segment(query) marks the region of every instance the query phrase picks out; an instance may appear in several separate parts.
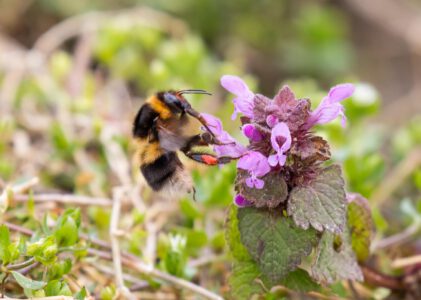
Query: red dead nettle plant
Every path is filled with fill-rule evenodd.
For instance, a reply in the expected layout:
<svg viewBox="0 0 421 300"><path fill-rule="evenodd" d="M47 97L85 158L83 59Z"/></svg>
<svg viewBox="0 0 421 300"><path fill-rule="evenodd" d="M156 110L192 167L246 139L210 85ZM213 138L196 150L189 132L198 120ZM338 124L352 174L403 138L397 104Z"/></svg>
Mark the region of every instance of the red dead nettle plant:
<svg viewBox="0 0 421 300"><path fill-rule="evenodd" d="M352 228L370 220L356 220L359 214L354 214L349 210L350 204L347 200L340 166L329 164L330 154L328 142L312 131L313 126L330 122L340 116L344 127L346 119L341 101L351 96L354 90L353 84L341 84L332 88L316 109L312 111L310 99L297 99L288 86L284 86L273 99L252 92L242 80L236 76L226 75L221 78L221 85L235 96L233 120L241 113L242 133L250 140L247 146L241 145L223 129L220 120L208 114L203 114L210 125L210 130L225 144L213 147L219 157L237 158L237 172L235 184L236 195L227 220L226 236L234 261L233 274L231 280L233 294L241 298L279 284L300 290L316 289L319 283L331 283L340 279L363 280L362 273L357 263L356 255L363 257L368 253L368 245L352 232ZM353 201L357 208L365 209L366 205Z"/></svg>

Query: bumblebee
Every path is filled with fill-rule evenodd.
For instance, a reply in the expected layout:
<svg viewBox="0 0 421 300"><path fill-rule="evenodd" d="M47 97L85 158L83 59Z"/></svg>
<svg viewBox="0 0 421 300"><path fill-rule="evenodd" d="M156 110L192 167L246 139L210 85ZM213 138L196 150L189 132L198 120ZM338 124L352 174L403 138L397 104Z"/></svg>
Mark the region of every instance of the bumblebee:
<svg viewBox="0 0 421 300"><path fill-rule="evenodd" d="M191 177L184 167L178 156L177 151L181 151L187 157L197 162L207 165L214 165L228 163L227 159L218 158L214 155L194 150L195 146L206 146L214 144L221 144L213 134L205 120L188 102L183 95L188 94L211 94L203 90L183 90L179 91L171 91L159 92L147 99L145 103L141 106L134 120L133 127L133 135L137 149L135 157L140 166L140 170L149 186L156 191L163 191L168 195L175 195L186 192L190 193L195 192ZM200 127L205 129L201 133Z"/></svg>

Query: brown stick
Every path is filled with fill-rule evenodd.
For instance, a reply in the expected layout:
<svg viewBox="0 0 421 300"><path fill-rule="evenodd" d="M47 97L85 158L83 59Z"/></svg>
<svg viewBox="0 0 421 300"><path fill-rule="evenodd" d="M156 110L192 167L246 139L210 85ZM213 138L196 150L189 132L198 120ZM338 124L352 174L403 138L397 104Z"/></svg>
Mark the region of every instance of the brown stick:
<svg viewBox="0 0 421 300"><path fill-rule="evenodd" d="M363 272L364 278L366 283L379 287L383 287L388 288L392 290L405 290L405 287L402 280L402 277L394 277L389 275L383 274L370 268L366 266L361 266L361 268Z"/></svg>
<svg viewBox="0 0 421 300"><path fill-rule="evenodd" d="M31 195L24 195L18 194L14 196L14 201L19 202L26 202L32 199L36 202L55 202L65 204L85 205L104 206L111 206L113 202L109 199L105 198L91 197L79 195L65 194L40 194L29 196Z"/></svg>
<svg viewBox="0 0 421 300"><path fill-rule="evenodd" d="M397 165L397 167L391 172L387 176L373 193L373 195L370 202L372 206L379 206L389 198L397 188L401 186L402 182L417 168L421 165L421 148L419 147L411 151L405 159Z"/></svg>

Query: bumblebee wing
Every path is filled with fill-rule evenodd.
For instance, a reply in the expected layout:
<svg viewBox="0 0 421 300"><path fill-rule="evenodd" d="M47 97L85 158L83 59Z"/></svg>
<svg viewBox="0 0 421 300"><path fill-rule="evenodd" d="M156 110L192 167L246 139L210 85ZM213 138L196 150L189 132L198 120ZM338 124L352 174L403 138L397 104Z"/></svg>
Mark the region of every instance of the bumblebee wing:
<svg viewBox="0 0 421 300"><path fill-rule="evenodd" d="M172 118L168 120L158 120L156 123L159 141L162 148L167 151L177 151L185 147L189 142L193 136L197 135L200 131L200 126L198 122L194 119L184 114L181 118Z"/></svg>
<svg viewBox="0 0 421 300"><path fill-rule="evenodd" d="M186 143L186 139L181 136L180 136L175 132L171 130L164 127L158 127L158 135L159 141L161 148L165 150L166 151L177 151L182 148L185 144Z"/></svg>

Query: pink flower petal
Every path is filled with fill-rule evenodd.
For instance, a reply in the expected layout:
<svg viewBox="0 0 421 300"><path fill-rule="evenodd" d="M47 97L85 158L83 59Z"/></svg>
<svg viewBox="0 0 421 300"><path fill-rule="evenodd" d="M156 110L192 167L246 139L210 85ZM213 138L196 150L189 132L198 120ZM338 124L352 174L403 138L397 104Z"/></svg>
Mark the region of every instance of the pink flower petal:
<svg viewBox="0 0 421 300"><path fill-rule="evenodd" d="M256 178L254 181L254 185L256 189L262 189L264 186L264 181L260 179Z"/></svg>
<svg viewBox="0 0 421 300"><path fill-rule="evenodd" d="M261 141L263 137L262 136L260 132L256 129L254 125L250 124L247 124L243 126L242 129L243 134L251 140L256 142Z"/></svg>
<svg viewBox="0 0 421 300"><path fill-rule="evenodd" d="M220 81L222 86L228 91L236 95L241 98L248 99L252 99L255 95L250 91L248 87L242 79L236 76L230 75L223 75Z"/></svg>
<svg viewBox="0 0 421 300"><path fill-rule="evenodd" d="M228 157L237 158L242 156L247 150L245 147L237 143L229 145L216 145L214 146L214 150L216 153L218 157Z"/></svg>
<svg viewBox="0 0 421 300"><path fill-rule="evenodd" d="M278 118L274 115L269 115L268 117L267 115L266 121L267 125L272 128L279 122Z"/></svg>
<svg viewBox="0 0 421 300"><path fill-rule="evenodd" d="M246 153L238 160L237 164L237 168L242 169L249 171L249 173L257 177L260 177L265 175L270 172L271 169L267 161L267 159L264 155L257 151L250 151Z"/></svg>
<svg viewBox="0 0 421 300"><path fill-rule="evenodd" d="M290 147L291 145L291 136L290 131L286 123L282 122L280 122L272 129L271 138L271 142L272 146L276 151L280 151L283 153L287 151ZM285 139L284 143L281 145L279 145L278 140L279 136Z"/></svg>
<svg viewBox="0 0 421 300"><path fill-rule="evenodd" d="M280 166L284 166L285 165L287 156L283 154L279 153L278 154L278 158L279 164Z"/></svg>
<svg viewBox="0 0 421 300"><path fill-rule="evenodd" d="M351 96L353 93L355 89L354 85L349 83L344 83L346 84L340 84L335 86L331 88L328 94L328 103L334 103L339 102Z"/></svg>
<svg viewBox="0 0 421 300"><path fill-rule="evenodd" d="M308 129L317 124L324 124L329 122L335 119L339 116L343 117L341 121L342 126L345 126L346 118L344 112L344 107L339 102L351 96L356 88L351 83L346 83L344 84L340 84L331 88L327 96L323 99L319 105L310 115L304 126L305 129Z"/></svg>
<svg viewBox="0 0 421 300"><path fill-rule="evenodd" d="M250 188L254 188L254 181L252 177L248 177L250 178L247 178L245 182L246 182L246 185Z"/></svg>
<svg viewBox="0 0 421 300"><path fill-rule="evenodd" d="M206 121L209 128L211 130L213 134L217 135L221 134L222 130L222 123L219 119L212 115L206 113L202 113L201 115L205 120Z"/></svg>
<svg viewBox="0 0 421 300"><path fill-rule="evenodd" d="M323 106L320 106L312 113L310 118L314 118L315 124L324 124L330 122L338 117L340 113L343 109L343 106L339 103L333 103L331 104L327 104Z"/></svg>
<svg viewBox="0 0 421 300"><path fill-rule="evenodd" d="M270 166L275 167L278 163L278 158L276 154L272 155L270 155L268 159L268 162Z"/></svg>
<svg viewBox="0 0 421 300"><path fill-rule="evenodd" d="M239 112L250 118L253 118L253 112L254 104L253 99L255 95L250 90L246 84L239 77L231 75L224 75L221 79L221 85L227 90L232 93L236 95L237 97L233 99L234 107L234 111L231 118L234 120Z"/></svg>
<svg viewBox="0 0 421 300"><path fill-rule="evenodd" d="M238 194L234 197L234 201L233 201L235 205L241 208L243 207L247 207L252 205L252 203L242 196L243 195Z"/></svg>

